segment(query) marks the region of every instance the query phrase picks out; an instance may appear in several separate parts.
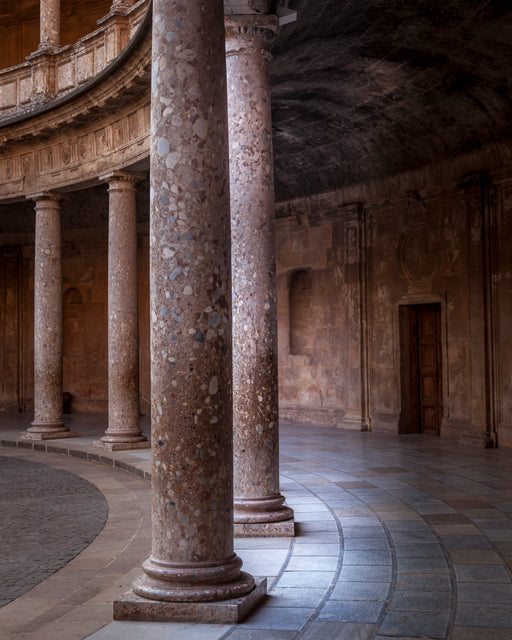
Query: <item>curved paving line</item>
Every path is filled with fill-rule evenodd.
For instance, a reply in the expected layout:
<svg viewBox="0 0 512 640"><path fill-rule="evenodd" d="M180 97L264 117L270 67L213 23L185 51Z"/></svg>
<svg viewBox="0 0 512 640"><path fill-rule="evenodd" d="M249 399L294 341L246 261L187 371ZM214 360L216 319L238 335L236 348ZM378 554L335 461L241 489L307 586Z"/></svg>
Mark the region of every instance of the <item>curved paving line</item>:
<svg viewBox="0 0 512 640"><path fill-rule="evenodd" d="M444 544L441 538L432 527L415 508L399 499L400 503L405 505L417 512L422 521L430 530L437 540L440 547L449 570L452 597L451 602L449 620L445 638L449 638L453 625L455 615L457 600L457 583L453 566ZM377 634L382 626L391 600L397 589L397 559L395 547L391 533L385 521L373 507L367 503L365 503L368 509L374 513L381 523L385 531L393 558L392 579L388 593L388 602L387 600L378 624ZM396 499L398 498L385 489L378 487L381 490Z"/></svg>
<svg viewBox="0 0 512 640"><path fill-rule="evenodd" d="M310 619L298 633L297 638L299 638L307 629L310 624L315 621L326 603L330 598L334 589L338 582L343 563L344 549L344 542L342 526L338 518L329 505L324 499L313 491L308 487L295 479L281 472L282 476L296 483L325 505L329 513L335 522L337 529L340 552L338 558L337 566L330 584L318 606L316 612L312 615ZM282 576L287 567L284 564L279 575ZM289 563L290 555L287 559ZM277 583L277 579L273 586Z"/></svg>
<svg viewBox="0 0 512 640"><path fill-rule="evenodd" d="M375 484L374 486L389 495L403 505L414 510L420 516L421 520L429 529L437 540L448 568L449 572L451 588L451 600L448 624L445 638L449 638L454 623L457 601L457 583L453 566L446 548L441 538L416 508L406 503L389 491ZM385 521L371 505L349 489L343 489L364 505L377 517L385 532L392 557L392 576L388 592L388 596L378 620L376 635L378 634L389 608L389 604L397 588L397 560L395 547L391 533ZM315 620L332 593L340 573L343 562L340 557L335 578L327 592L328 596L324 597L318 612L312 617L311 621ZM307 490L324 503L335 520L339 531L339 535L342 545L344 540L342 526L338 518L333 512L328 503L309 488L302 485ZM308 472L325 480L320 474L313 471ZM430 495L419 489L426 497ZM306 631L307 624L300 633ZM437 498L443 504L447 504Z"/></svg>

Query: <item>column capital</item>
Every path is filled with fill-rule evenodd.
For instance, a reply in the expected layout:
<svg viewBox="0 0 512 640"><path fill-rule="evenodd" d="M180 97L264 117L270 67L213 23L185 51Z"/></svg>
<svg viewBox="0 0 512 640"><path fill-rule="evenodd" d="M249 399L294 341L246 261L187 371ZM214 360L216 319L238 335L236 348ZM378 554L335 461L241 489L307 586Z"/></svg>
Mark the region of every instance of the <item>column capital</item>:
<svg viewBox="0 0 512 640"><path fill-rule="evenodd" d="M126 190L134 189L136 184L146 178L145 174L134 173L117 170L100 175L98 179L102 182L106 182L109 186L109 190L113 189Z"/></svg>
<svg viewBox="0 0 512 640"><path fill-rule="evenodd" d="M41 201L52 201L58 203L63 200L63 196L57 192L47 191L36 192L31 194L27 194L26 197L27 200L31 200L37 203Z"/></svg>
<svg viewBox="0 0 512 640"><path fill-rule="evenodd" d="M226 16L224 22L225 27L226 49L227 56L238 54L249 53L259 53L270 60L272 56L270 50L277 37L279 29L279 19L277 15L273 14L253 14L255 15L231 16Z"/></svg>

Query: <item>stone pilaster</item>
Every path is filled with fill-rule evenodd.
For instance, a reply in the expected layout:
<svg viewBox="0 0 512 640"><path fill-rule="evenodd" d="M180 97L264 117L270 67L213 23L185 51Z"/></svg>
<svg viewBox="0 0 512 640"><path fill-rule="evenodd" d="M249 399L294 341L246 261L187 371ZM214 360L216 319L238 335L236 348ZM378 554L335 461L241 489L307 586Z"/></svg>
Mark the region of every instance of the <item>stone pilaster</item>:
<svg viewBox="0 0 512 640"><path fill-rule="evenodd" d="M114 604L115 619L171 619L231 622L240 619L265 592L265 582L256 586L252 577L241 571L242 562L234 552L233 542L231 346L231 294L229 192L225 64L222 0L206 2L199 0L155 0L153 7L153 79L152 96L150 256L151 373L152 393L152 554L143 564L144 575L134 582L133 592Z"/></svg>
<svg viewBox="0 0 512 640"><path fill-rule="evenodd" d="M42 192L28 197L35 202L36 218L35 243L34 305L34 421L22 438L42 440L76 436L64 425L63 414L63 335L60 203L61 198L57 193Z"/></svg>
<svg viewBox="0 0 512 640"><path fill-rule="evenodd" d="M101 441L93 444L111 450L147 448L151 445L142 433L139 424L139 351L138 326L137 249L136 210L136 183L141 177L121 172L114 172L100 177L109 184L109 234L108 267L108 428Z"/></svg>
<svg viewBox="0 0 512 640"><path fill-rule="evenodd" d="M279 459L277 309L272 138L269 71L270 47L278 30L278 18L272 14L225 18L226 38L229 124L233 292L233 374L235 529L237 535L294 535L293 510L283 505L285 499L279 492Z"/></svg>
<svg viewBox="0 0 512 640"><path fill-rule="evenodd" d="M60 22L61 0L40 0L40 43L37 51L52 52L60 46L61 34Z"/></svg>

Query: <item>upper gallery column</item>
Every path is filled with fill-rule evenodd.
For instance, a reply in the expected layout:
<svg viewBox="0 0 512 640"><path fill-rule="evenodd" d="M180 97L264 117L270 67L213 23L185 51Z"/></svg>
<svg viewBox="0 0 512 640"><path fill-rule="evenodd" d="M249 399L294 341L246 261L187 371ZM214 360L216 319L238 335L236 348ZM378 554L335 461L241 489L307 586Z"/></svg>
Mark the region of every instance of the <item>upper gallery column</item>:
<svg viewBox="0 0 512 640"><path fill-rule="evenodd" d="M151 128L150 302L152 413L152 553L143 565L145 575L135 581L132 594L113 604L115 619L188 619L215 622L236 621L264 592L264 582L255 588L253 578L240 570L242 563L234 552L233 538L231 306L230 239L225 52L222 0L154 0L153 13Z"/></svg>
<svg viewBox="0 0 512 640"><path fill-rule="evenodd" d="M113 172L100 178L109 184L109 233L108 256L108 428L100 443L95 441L95 446L101 446L113 450L150 447L150 443L142 433L139 424L139 350L138 325L137 246L136 211L136 183L141 177L122 172Z"/></svg>
<svg viewBox="0 0 512 640"><path fill-rule="evenodd" d="M271 59L270 48L278 29L278 18L274 15L253 15L226 19L226 37L229 127L233 290L233 374L235 532L240 535L293 535L293 511L283 505L284 499L279 490L278 362L277 357L277 310L273 166L269 65Z"/></svg>
<svg viewBox="0 0 512 640"><path fill-rule="evenodd" d="M35 202L36 219L35 230L34 317L34 420L30 428L21 437L30 439L49 439L75 436L63 423L63 330L60 201L62 196L51 192L42 192L28 197Z"/></svg>
<svg viewBox="0 0 512 640"><path fill-rule="evenodd" d="M60 22L61 0L40 0L40 38L39 51L53 51L60 46L61 33Z"/></svg>

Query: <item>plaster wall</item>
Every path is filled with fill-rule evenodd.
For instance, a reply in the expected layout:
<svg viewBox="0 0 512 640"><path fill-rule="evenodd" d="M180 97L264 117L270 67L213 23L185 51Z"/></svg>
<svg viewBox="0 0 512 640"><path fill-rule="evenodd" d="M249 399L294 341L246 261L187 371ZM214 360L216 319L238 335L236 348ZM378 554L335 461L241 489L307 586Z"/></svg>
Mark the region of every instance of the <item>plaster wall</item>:
<svg viewBox="0 0 512 640"><path fill-rule="evenodd" d="M346 205L338 193L313 201L306 198L281 205L277 213L286 212L277 224L280 391L280 419L397 433L408 431L404 422L407 399L400 372L403 357L400 346L400 307L435 303L440 305L443 408L440 435L479 445L512 446L512 322L512 261L509 250L512 230L512 188L506 177L473 173L453 182L418 192L410 191L388 198ZM312 277L312 305L307 320L313 326L313 349L309 355L290 354L290 282L295 271L306 269Z"/></svg>
<svg viewBox="0 0 512 640"><path fill-rule="evenodd" d="M107 411L107 228L101 228L63 230L62 245L64 342L63 347L63 389L72 394L71 411ZM14 409L29 410L33 407L33 347L34 283L33 238L12 236L3 240L11 244L1 249L0 320L5 329L1 336L0 355L3 374L0 379L0 410ZM139 225L138 259L139 277L140 387L140 406L142 414L149 414L149 349L148 300L149 276L148 237L144 225Z"/></svg>

